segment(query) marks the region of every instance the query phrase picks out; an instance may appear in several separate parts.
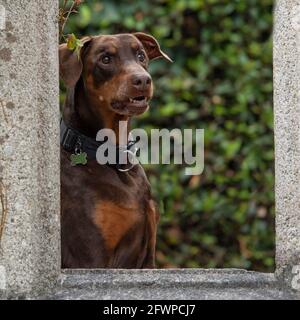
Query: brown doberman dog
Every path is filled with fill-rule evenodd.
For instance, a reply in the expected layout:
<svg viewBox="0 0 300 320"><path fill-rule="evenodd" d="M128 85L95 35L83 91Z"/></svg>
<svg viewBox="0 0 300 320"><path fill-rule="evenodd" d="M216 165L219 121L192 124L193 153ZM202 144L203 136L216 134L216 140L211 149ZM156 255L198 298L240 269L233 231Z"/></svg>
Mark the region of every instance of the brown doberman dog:
<svg viewBox="0 0 300 320"><path fill-rule="evenodd" d="M61 208L62 268L153 268L155 264L156 231L159 215L151 195L150 186L143 169L140 165L135 165L130 171L120 172L117 167L112 165L100 165L91 152L87 152L87 162L76 166L71 165L70 158L78 148L85 150L84 145L88 148L95 140L98 131L103 128L113 129L118 138L119 121L129 121L132 116L141 114L147 110L149 101L153 94L152 80L147 70L149 61L161 57L171 60L161 49L155 38L143 33L104 35L82 38L83 45L79 57L77 52L69 50L66 44L62 44L59 49L60 63L60 75L68 89L63 114L63 131L61 135Z"/></svg>

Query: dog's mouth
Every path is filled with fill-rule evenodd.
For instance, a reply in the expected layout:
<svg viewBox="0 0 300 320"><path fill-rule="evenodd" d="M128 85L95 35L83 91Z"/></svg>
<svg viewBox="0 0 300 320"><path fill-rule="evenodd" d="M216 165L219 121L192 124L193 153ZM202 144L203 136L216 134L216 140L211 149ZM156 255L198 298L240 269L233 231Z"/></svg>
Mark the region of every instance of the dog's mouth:
<svg viewBox="0 0 300 320"><path fill-rule="evenodd" d="M112 108L117 112L121 114L132 115L138 115L143 113L147 110L149 106L148 104L150 100L150 97L149 97L141 95L134 97L130 97L121 101L117 100L114 100L111 104Z"/></svg>
<svg viewBox="0 0 300 320"><path fill-rule="evenodd" d="M135 105L139 105L143 104L149 100L144 96L136 96L138 97L130 98L129 97L129 102L135 104Z"/></svg>

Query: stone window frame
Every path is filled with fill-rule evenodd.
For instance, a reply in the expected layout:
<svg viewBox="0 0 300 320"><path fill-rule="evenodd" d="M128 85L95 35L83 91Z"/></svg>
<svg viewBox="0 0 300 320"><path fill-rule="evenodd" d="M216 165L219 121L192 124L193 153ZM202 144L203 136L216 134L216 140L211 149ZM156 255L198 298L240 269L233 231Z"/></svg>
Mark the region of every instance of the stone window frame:
<svg viewBox="0 0 300 320"><path fill-rule="evenodd" d="M1 193L6 200L7 217L0 248L0 298L35 297L47 294L51 298L152 298L213 298L283 298L299 296L296 290L291 289L295 275L295 266L300 265L300 107L299 99L300 66L300 1L278 0L275 6L274 19L274 104L275 126L275 191L276 213L276 269L274 274L234 269L120 270L60 270L60 235L59 218L60 208L59 118L59 87L57 43L58 36L57 23L58 1L26 0L14 1L0 0L1 12L5 12L5 28L2 18L0 34L0 154Z"/></svg>

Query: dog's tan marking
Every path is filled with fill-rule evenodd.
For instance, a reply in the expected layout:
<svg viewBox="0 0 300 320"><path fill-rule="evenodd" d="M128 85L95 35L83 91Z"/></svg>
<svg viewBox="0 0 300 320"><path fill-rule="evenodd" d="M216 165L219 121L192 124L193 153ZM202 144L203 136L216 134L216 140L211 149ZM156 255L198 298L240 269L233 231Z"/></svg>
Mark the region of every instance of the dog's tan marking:
<svg viewBox="0 0 300 320"><path fill-rule="evenodd" d="M115 204L111 202L101 202L96 205L93 217L94 222L98 228L100 228L103 237L105 241L106 245L109 250L114 250L119 242L128 231L140 220L139 211L138 207L124 207Z"/></svg>
<svg viewBox="0 0 300 320"><path fill-rule="evenodd" d="M138 50L139 46L140 45L136 42L132 42L131 44L131 48L134 50Z"/></svg>
<svg viewBox="0 0 300 320"><path fill-rule="evenodd" d="M110 44L106 47L108 48L106 49L108 54L113 55L117 54L118 50L118 49L114 44Z"/></svg>

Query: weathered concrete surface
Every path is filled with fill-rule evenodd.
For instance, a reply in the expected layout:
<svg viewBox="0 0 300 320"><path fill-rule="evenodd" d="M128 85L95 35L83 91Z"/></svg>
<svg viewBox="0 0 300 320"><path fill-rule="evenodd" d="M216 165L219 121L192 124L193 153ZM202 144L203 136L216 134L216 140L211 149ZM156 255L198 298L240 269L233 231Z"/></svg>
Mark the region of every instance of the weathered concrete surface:
<svg viewBox="0 0 300 320"><path fill-rule="evenodd" d="M2 241L2 248L0 254L0 295L15 296L34 290L36 292L53 286L60 272L59 202L59 124L57 34L57 23L58 1L26 0L11 1L7 0L0 0L0 4L6 8L6 24L4 29L0 31L0 168L0 177L5 189L8 204L7 208L8 214ZM0 208L0 218L2 213Z"/></svg>
<svg viewBox="0 0 300 320"><path fill-rule="evenodd" d="M69 271L64 273L61 278L61 285L51 295L40 297L40 299L78 299L106 300L115 299L119 300L128 299L149 299L153 300L168 299L188 299L205 300L209 299L226 300L232 299L241 300L249 300L260 299L264 300L285 299L300 299L300 294L295 291L282 287L277 281L273 274L266 274L234 269L225 269L221 270L211 269L179 269L175 270L90 270L92 271L83 270Z"/></svg>
<svg viewBox="0 0 300 320"><path fill-rule="evenodd" d="M275 11L274 50L274 80L276 167L276 224L277 232L276 275L285 281L286 287L272 275L238 270L108 270L65 272L61 277L61 283L57 285L57 280L60 273L59 196L59 129L57 33L56 17L58 9L58 1L26 0L13 1L0 0L7 14L5 28L1 19L0 45L0 177L7 200L8 217L5 226L0 255L0 296L9 298L32 297L29 292L37 298L64 299L299 299L299 293L287 288L291 283L293 265L300 264L300 106L299 102L300 32L300 0L278 0ZM40 293L53 287L53 294Z"/></svg>
<svg viewBox="0 0 300 320"><path fill-rule="evenodd" d="M277 266L276 275L282 278L289 284L291 283L292 272L291 272L293 265L300 265L300 102L299 98L300 80L300 0L278 0L275 10L274 33L274 101L275 123L275 147L276 161L275 165L276 181L276 264Z"/></svg>

